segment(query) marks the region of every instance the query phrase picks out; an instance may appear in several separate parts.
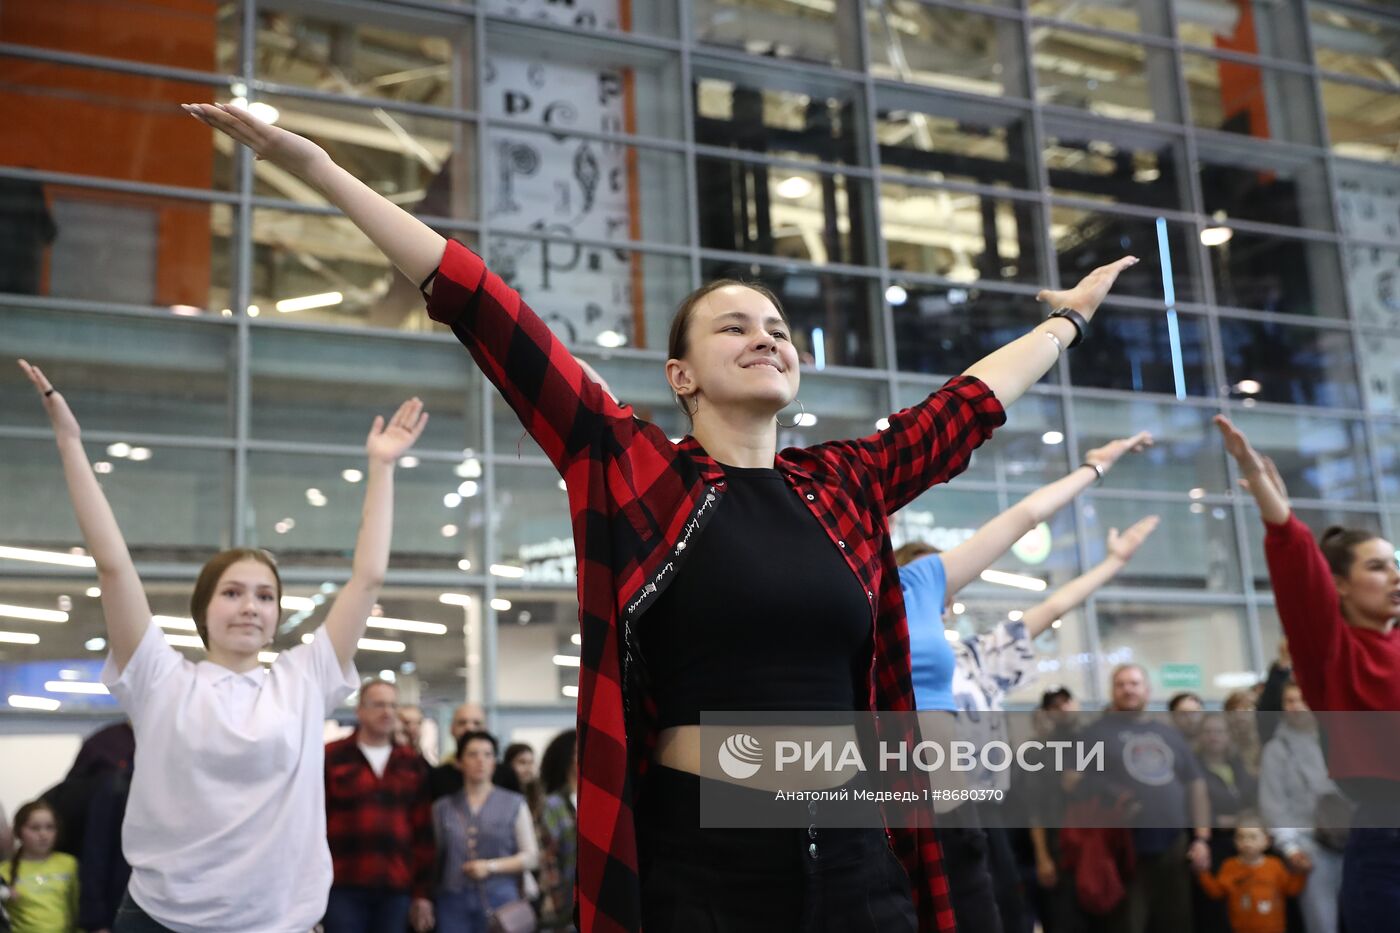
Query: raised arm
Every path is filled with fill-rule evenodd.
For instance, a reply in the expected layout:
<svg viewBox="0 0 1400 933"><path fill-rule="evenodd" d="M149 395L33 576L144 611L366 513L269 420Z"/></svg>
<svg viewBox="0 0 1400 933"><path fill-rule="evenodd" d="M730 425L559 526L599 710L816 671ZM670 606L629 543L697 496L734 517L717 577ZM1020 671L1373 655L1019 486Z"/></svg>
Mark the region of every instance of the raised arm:
<svg viewBox="0 0 1400 933"><path fill-rule="evenodd" d="M1144 517L1120 535L1116 529L1111 529L1107 541L1108 556L1093 568L1060 587L1047 598L1024 612L1022 620L1026 626L1028 637L1033 640L1067 612L1083 603L1087 598L1117 575L1159 524L1159 516Z"/></svg>
<svg viewBox="0 0 1400 933"><path fill-rule="evenodd" d="M1040 324L1030 332L994 351L970 366L963 374L975 377L986 383L1004 406L1009 406L1054 365L1063 347L1067 349L1077 336L1078 327L1064 318L1052 318ZM1078 312L1086 321L1090 321L1120 273L1138 262L1137 258L1129 256L1094 270L1070 290L1042 290L1036 299L1049 303L1055 309L1066 307Z"/></svg>
<svg viewBox="0 0 1400 933"><path fill-rule="evenodd" d="M1127 438L1116 440L1085 454L1084 464L1064 477L1031 493L981 527L967 540L943 553L942 558L947 578L947 592L951 596L978 577L1001 557L1022 537L1058 511L1110 470L1124 454L1144 449L1154 443L1151 434L1144 431Z"/></svg>
<svg viewBox="0 0 1400 933"><path fill-rule="evenodd" d="M21 359L19 365L39 393L54 430L70 498L88 552L95 561L110 651L118 670L124 669L151 624L152 614L138 574L114 515L83 448L80 425L61 394L39 368Z"/></svg>
<svg viewBox="0 0 1400 933"><path fill-rule="evenodd" d="M403 403L387 424L382 416L376 416L367 440L368 472L361 523L353 558L351 578L335 597L324 628L342 666L352 659L387 573L393 518L393 484L395 464L420 436L428 420L421 401L414 398Z"/></svg>
<svg viewBox="0 0 1400 933"><path fill-rule="evenodd" d="M1237 462L1241 475L1241 484L1254 498L1260 510L1264 522L1273 525L1281 525L1288 521L1291 511L1287 491L1282 478L1272 460L1259 454L1252 446L1245 435L1224 415L1216 415L1213 420L1222 434L1227 452Z"/></svg>

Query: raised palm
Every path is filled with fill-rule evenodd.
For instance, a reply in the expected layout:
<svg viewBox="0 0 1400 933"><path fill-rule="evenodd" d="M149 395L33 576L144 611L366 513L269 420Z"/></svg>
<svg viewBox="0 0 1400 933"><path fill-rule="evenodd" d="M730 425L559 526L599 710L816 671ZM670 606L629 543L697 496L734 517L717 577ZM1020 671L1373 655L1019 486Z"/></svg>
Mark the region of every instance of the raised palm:
<svg viewBox="0 0 1400 933"><path fill-rule="evenodd" d="M1121 273L1140 261L1135 257L1127 256L1109 264L1094 269L1072 288L1063 290L1043 290L1037 294L1037 299L1049 303L1055 307L1069 307L1077 311L1087 319L1091 318Z"/></svg>
<svg viewBox="0 0 1400 933"><path fill-rule="evenodd" d="M267 161L302 177L316 164L330 159L324 149L306 138L261 120L244 108L225 104L182 104L184 110L207 125L221 132L252 150L258 159Z"/></svg>
<svg viewBox="0 0 1400 933"><path fill-rule="evenodd" d="M366 452L371 460L388 464L393 463L409 449L421 435L428 422L428 414L424 411L423 401L415 397L404 402L386 424L384 416L376 416L366 442Z"/></svg>
<svg viewBox="0 0 1400 933"><path fill-rule="evenodd" d="M1098 448L1092 449L1085 454L1084 461L1097 465L1106 470L1111 467L1126 453L1139 451L1152 446L1154 442L1152 434L1147 431L1141 431L1129 437L1114 440Z"/></svg>
<svg viewBox="0 0 1400 933"><path fill-rule="evenodd" d="M1160 523L1160 517L1153 515L1141 519L1120 534L1117 529L1111 529L1108 536L1107 545L1108 552L1113 556L1125 562L1129 561Z"/></svg>
<svg viewBox="0 0 1400 933"><path fill-rule="evenodd" d="M81 439L81 430L79 424L63 396L52 384L39 367L20 358L18 365L38 392L58 439Z"/></svg>

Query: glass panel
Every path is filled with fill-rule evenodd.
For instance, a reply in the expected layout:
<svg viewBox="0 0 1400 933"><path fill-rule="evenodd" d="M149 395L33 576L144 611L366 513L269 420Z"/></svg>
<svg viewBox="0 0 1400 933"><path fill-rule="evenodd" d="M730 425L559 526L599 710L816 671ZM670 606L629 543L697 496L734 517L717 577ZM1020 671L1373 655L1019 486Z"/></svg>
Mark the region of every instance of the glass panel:
<svg viewBox="0 0 1400 933"><path fill-rule="evenodd" d="M1332 151L1340 156L1378 162L1400 163L1400 130L1396 108L1397 94L1395 90L1385 91L1344 82L1323 80L1321 84L1323 107Z"/></svg>
<svg viewBox="0 0 1400 933"><path fill-rule="evenodd" d="M783 305L793 329L793 339L800 353L818 369L828 366L876 366L882 362L882 338L877 324L876 280L810 270L708 260L702 264L702 281L725 277L757 279L774 291Z"/></svg>
<svg viewBox="0 0 1400 933"><path fill-rule="evenodd" d="M1086 532L1091 543L1090 560L1096 563L1106 555L1106 539L1110 528L1125 529L1147 515L1158 515L1162 522L1127 566L1114 580L1113 586L1141 587L1218 592L1237 592L1241 585L1240 567L1232 516L1228 507L1201 503L1150 502L1094 495L1085 503Z"/></svg>
<svg viewBox="0 0 1400 933"><path fill-rule="evenodd" d="M1400 412L1400 337L1367 333L1358 342L1367 408L1374 412L1389 414Z"/></svg>
<svg viewBox="0 0 1400 933"><path fill-rule="evenodd" d="M1177 11L1179 35L1183 43L1240 53L1296 61L1307 61L1303 19L1299 11L1302 4L1272 0L1231 0L1224 3L1200 3L1180 4Z"/></svg>
<svg viewBox="0 0 1400 933"><path fill-rule="evenodd" d="M995 432L995 442L984 445L974 455L969 475L980 480L990 480L993 476L1007 484L1036 487L1060 478L1068 472L1071 453L1066 446L1061 402L1057 397L1028 393L1007 409L1007 422ZM930 393L939 390L941 383L910 383L901 383L899 407L905 408L922 402Z"/></svg>
<svg viewBox="0 0 1400 933"><path fill-rule="evenodd" d="M168 308L172 314L194 316L227 306L234 268L233 211L229 205L128 194L0 178L0 292Z"/></svg>
<svg viewBox="0 0 1400 933"><path fill-rule="evenodd" d="M526 580L544 583L574 584L572 561L574 550L567 497L558 474L549 466L511 465L496 469L496 491L491 510L491 520L495 529L497 551L492 562L525 569Z"/></svg>
<svg viewBox="0 0 1400 933"><path fill-rule="evenodd" d="M870 6L866 14L870 40L870 72L877 77L983 95L1027 96L1021 26L1017 20L928 6L915 0L890 0Z"/></svg>
<svg viewBox="0 0 1400 933"><path fill-rule="evenodd" d="M1087 651L1087 623L1082 610L1076 609L1066 614L1034 641L1038 656L1036 670L1039 676L1032 678L1018 689L1008 692L1005 701L1006 708L1015 709L1017 705L1033 708L1038 707L1045 692L1066 688L1082 705L1090 693L1090 674L1093 656ZM975 605L969 610L976 613L981 607Z"/></svg>
<svg viewBox="0 0 1400 933"><path fill-rule="evenodd" d="M876 90L878 110L875 131L879 139L880 161L887 174L892 170L937 181L950 180L1024 189L1034 188L1028 151L1028 125L1024 111L995 108L985 101L973 102L953 97L944 99L881 85Z"/></svg>
<svg viewBox="0 0 1400 933"><path fill-rule="evenodd" d="M9 307L0 309L0 325L9 366L0 366L0 418L7 425L48 429L50 423L29 382L11 360L19 356L37 364L61 391L86 430L97 431L225 436L233 432L230 400L234 390L233 328L206 323Z"/></svg>
<svg viewBox="0 0 1400 933"><path fill-rule="evenodd" d="M936 486L893 515L891 523L891 540L896 548L909 541L921 540L945 551L971 537L979 527L1013 505L1016 499L1002 494L960 488L955 492L945 486ZM1014 547L993 564L993 569L1033 577L1057 587L1079 575L1079 566L1072 509L1062 509L1050 518L1036 538ZM1025 590L1003 585L975 583L968 587L966 603L971 606L985 596L1013 602L1013 608L1026 609L1043 598Z"/></svg>
<svg viewBox="0 0 1400 933"><path fill-rule="evenodd" d="M695 137L697 144L764 153L782 158L831 163L862 164L868 160L863 148L861 90L842 81L821 81L807 76L741 67L729 63L696 61L693 90L695 111Z"/></svg>
<svg viewBox="0 0 1400 933"><path fill-rule="evenodd" d="M1224 456L1217 429L1211 423L1212 411L1196 407L1135 399L1109 400L1080 396L1073 401L1081 448L1086 451L1142 430L1152 431L1154 447L1121 458L1104 481L1105 488L1134 489L1193 494L1227 492L1229 488Z"/></svg>
<svg viewBox="0 0 1400 933"><path fill-rule="evenodd" d="M876 433L881 418L891 411L887 385L883 380L875 381L824 374L807 365L803 367L799 397L803 407L791 406L779 415L778 450L788 447L806 447L832 440L844 440L865 437ZM794 422L798 425L794 429L783 426Z"/></svg>
<svg viewBox="0 0 1400 933"><path fill-rule="evenodd" d="M1113 288L1115 294L1147 298L1173 303L1167 296L1174 294L1176 300L1198 300L1199 292L1190 246L1194 234L1185 224L1060 206L1052 207L1050 234L1056 251L1062 286L1069 288L1094 269L1128 255L1139 257L1139 264L1119 277ZM1165 250L1170 260L1170 269L1165 271L1160 258Z"/></svg>
<svg viewBox="0 0 1400 933"><path fill-rule="evenodd" d="M492 235L487 255L492 268L538 312L567 345L594 344L604 347L631 346L664 350L673 311L691 289L691 268L688 258L586 246L573 243Z"/></svg>
<svg viewBox="0 0 1400 933"><path fill-rule="evenodd" d="M1279 323L1221 319L1219 323L1227 377L1234 391L1263 401L1334 407L1359 407L1360 401L1351 335L1344 331L1323 330Z"/></svg>
<svg viewBox="0 0 1400 933"><path fill-rule="evenodd" d="M480 397L482 379L457 342L412 341L257 326L251 330L250 378L252 398L250 408L251 436L257 439L362 446L374 414L390 415L398 402L416 395L422 399L431 420L416 446L418 450L457 450L480 445Z"/></svg>
<svg viewBox="0 0 1400 933"><path fill-rule="evenodd" d="M1218 223L1234 218L1280 225L1332 230L1334 221L1322 162L1299 163L1256 141L1248 149L1220 148L1206 144L1201 145L1199 161L1204 210Z"/></svg>
<svg viewBox="0 0 1400 933"><path fill-rule="evenodd" d="M1336 195L1341 231L1347 236L1391 243L1400 239L1400 176L1388 169L1338 161L1334 163L1334 176L1337 190Z"/></svg>
<svg viewBox="0 0 1400 933"><path fill-rule="evenodd" d="M678 62L673 54L588 36L494 22L488 29L488 45L483 106L486 116L534 123L556 131L579 130L678 138L682 133Z"/></svg>
<svg viewBox="0 0 1400 933"><path fill-rule="evenodd" d="M1121 32L1142 32L1165 34L1168 29L1169 15L1162 5L1145 0L1124 3L1120 0L1029 0L1029 11L1032 16L1093 28L1115 30ZM1188 15L1182 10L1181 16Z"/></svg>
<svg viewBox="0 0 1400 933"><path fill-rule="evenodd" d="M1083 343L1068 354L1073 384L1101 388L1201 396L1212 394L1206 326L1202 318L1182 313L1119 308L1109 305L1097 314Z"/></svg>
<svg viewBox="0 0 1400 933"><path fill-rule="evenodd" d="M215 131L192 119L179 108L179 104L194 101L229 101L226 87L103 71L91 68L0 56L0 114L6 119L7 131L0 135L0 165L155 184L229 191L235 182L227 160L216 158ZM6 42L23 41L11 35L10 27L23 32L27 20L46 5L26 4L23 13L10 4L0 16L0 35ZM116 25L124 17L94 15L84 22ZM74 4L53 6L48 15L70 17ZM78 51L69 40L80 42L81 36L53 36L63 40L63 51ZM141 4L147 10L179 15L156 5ZM17 182L3 179L0 184L9 187ZM74 22L73 33L84 28ZM2 188L7 200L14 195Z"/></svg>
<svg viewBox="0 0 1400 933"><path fill-rule="evenodd" d="M414 213L465 220L476 219L476 129L473 124L371 107L330 104L322 101L281 95L260 95L257 100L276 109L278 125L322 145L337 163L374 190ZM325 206L327 201L298 179L264 161L254 162L254 193L259 196L284 199L301 204ZM221 159L228 161L232 148L219 143Z"/></svg>
<svg viewBox="0 0 1400 933"><path fill-rule="evenodd" d="M561 593L518 590L498 590L499 598L511 603L511 609L497 612L497 699L500 703L532 706L555 705L572 709L576 704L579 667L553 663L556 656L578 657L582 649L571 640L579 628L577 599L570 591Z"/></svg>
<svg viewBox="0 0 1400 933"><path fill-rule="evenodd" d="M340 215L311 214L289 210L258 208L253 213L252 299L247 314L268 321L378 327L413 332L427 332L435 328L426 313L424 300L416 284L395 270L384 255L351 221ZM474 237L453 233L453 237L474 245Z"/></svg>
<svg viewBox="0 0 1400 933"><path fill-rule="evenodd" d="M870 188L866 181L833 174L798 171L753 163L736 162L699 157L696 166L701 245L708 249L762 254L817 263L869 264L870 243L866 233Z"/></svg>
<svg viewBox="0 0 1400 933"><path fill-rule="evenodd" d="M492 129L488 139L485 177L491 180L486 207L492 229L606 240L640 240L685 244L690 240L684 158L680 154L559 135Z"/></svg>
<svg viewBox="0 0 1400 933"><path fill-rule="evenodd" d="M1311 82L1306 76L1193 54L1184 54L1183 61L1193 123L1198 127L1260 138L1268 138L1313 145L1320 141Z"/></svg>
<svg viewBox="0 0 1400 933"><path fill-rule="evenodd" d="M250 545L271 547L287 565L303 564L349 570L361 517L366 461L363 456L298 454L252 451L248 457L248 512L245 518L245 532ZM478 573L484 564L481 548L484 516L480 462L475 458L466 458L459 464L423 459L416 468L395 470L393 552L392 566L397 570L423 569L458 570L464 558Z"/></svg>
<svg viewBox="0 0 1400 933"><path fill-rule="evenodd" d="M257 5L255 76L262 80L358 97L366 97L469 110L475 103L473 49L470 16L385 4L317 4L309 14L300 0L265 0Z"/></svg>
<svg viewBox="0 0 1400 933"><path fill-rule="evenodd" d="M1369 530L1382 534L1381 516L1377 513L1348 511L1332 508L1295 508L1293 513L1311 529L1315 537L1332 525ZM1246 526L1254 577L1253 585L1256 590L1271 591L1271 584L1263 545L1264 535L1264 526L1256 508L1249 501L1246 513Z"/></svg>
<svg viewBox="0 0 1400 933"><path fill-rule="evenodd" d="M1382 498L1389 502L1400 502L1400 424L1392 422L1375 422L1373 428L1373 433L1380 472L1378 477ZM1400 525L1394 525L1392 531L1400 534Z"/></svg>
<svg viewBox="0 0 1400 933"><path fill-rule="evenodd" d="M102 486L135 561L202 563L214 551L228 545L231 508L231 452L144 444L134 432L128 441L84 444L89 458L100 473ZM0 522L6 545L65 551L82 543L53 440L5 440L5 456L0 459L0 488L25 491L23 495L0 495Z"/></svg>
<svg viewBox="0 0 1400 933"><path fill-rule="evenodd" d="M1052 191L1058 193L1108 202L1122 202L1180 210L1186 200L1180 168L1185 162L1179 141L1142 132L1130 126L1116 125L1081 124L1046 116L1047 141L1045 154Z"/></svg>
<svg viewBox="0 0 1400 933"><path fill-rule="evenodd" d="M859 51L854 40L856 32L851 4L845 0L824 4L800 3L787 0L694 0L692 20L695 41L739 48L754 55L859 68Z"/></svg>
<svg viewBox="0 0 1400 933"><path fill-rule="evenodd" d="M1249 437L1254 447L1274 460L1291 497L1301 499L1320 499L1344 501L1374 500L1375 495L1364 430L1358 421L1293 414L1285 415L1233 410L1229 416Z"/></svg>
<svg viewBox="0 0 1400 933"><path fill-rule="evenodd" d="M1400 77L1396 70L1396 49L1400 47L1400 25L1393 20L1366 17L1332 4L1313 0L1309 5L1312 43L1317 67L1324 70L1374 81L1400 85ZM1393 4L1387 3L1394 14Z"/></svg>
<svg viewBox="0 0 1400 933"><path fill-rule="evenodd" d="M881 221L891 270L936 275L967 283L983 280L1038 282L1042 280L1036 241L1040 211L1033 202L995 199L969 193L886 182L881 185Z"/></svg>
<svg viewBox="0 0 1400 933"><path fill-rule="evenodd" d="M678 33L674 0L659 2L635 3L630 0L586 0L582 2L559 3L555 0L486 0L483 6L488 13L572 28L576 30L607 30L673 37Z"/></svg>
<svg viewBox="0 0 1400 933"><path fill-rule="evenodd" d="M1218 606L1173 606L1141 602L1102 601L1096 604L1102 660L1099 677L1106 697L1109 674L1114 665L1131 661L1146 666L1152 691L1149 703L1163 708L1177 688L1163 685L1165 665L1174 665L1172 674L1179 677L1183 659L1196 670L1199 686L1192 689L1209 702L1219 702L1235 688L1237 675L1254 672L1248 653L1247 618L1243 609ZM1143 562L1140 555L1133 564ZM1160 528L1154 537L1162 535Z"/></svg>
<svg viewBox="0 0 1400 933"><path fill-rule="evenodd" d="M1179 122L1181 117L1170 53L1116 38L1057 28L1038 28L1033 31L1033 60L1036 71L1037 98L1043 103L1076 108L1120 120Z"/></svg>
<svg viewBox="0 0 1400 933"><path fill-rule="evenodd" d="M205 72L237 70L231 49L225 48L224 35L236 38L241 14L237 4L196 3L192 4L152 3L141 0L71 0L61 4L27 3L7 4L0 16L0 32L5 42ZM102 82L122 79L148 86L151 79L109 75Z"/></svg>
<svg viewBox="0 0 1400 933"><path fill-rule="evenodd" d="M904 371L950 376L961 372L971 363L1026 333L1043 319L1042 312L1030 296L1004 294L973 288L895 284L887 292L886 299L892 307L898 368ZM1044 379L1050 383L1058 382L1058 368L1052 368Z"/></svg>
<svg viewBox="0 0 1400 933"><path fill-rule="evenodd" d="M1218 305L1342 319L1346 314L1338 251L1334 244L1237 231L1216 227L1202 232L1203 241L1207 241ZM1205 240L1221 228L1227 232L1225 242Z"/></svg>

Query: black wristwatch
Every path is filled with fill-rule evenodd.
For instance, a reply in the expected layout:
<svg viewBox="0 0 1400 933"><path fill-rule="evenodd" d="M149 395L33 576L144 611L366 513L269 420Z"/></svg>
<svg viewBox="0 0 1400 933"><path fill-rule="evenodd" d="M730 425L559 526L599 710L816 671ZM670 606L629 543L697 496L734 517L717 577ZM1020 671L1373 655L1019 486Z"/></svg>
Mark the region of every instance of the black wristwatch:
<svg viewBox="0 0 1400 933"><path fill-rule="evenodd" d="M1082 341L1088 326L1088 321L1081 313L1074 309L1063 305L1049 313L1048 318L1063 318L1067 320L1075 327L1076 335L1069 344L1070 349L1078 346Z"/></svg>

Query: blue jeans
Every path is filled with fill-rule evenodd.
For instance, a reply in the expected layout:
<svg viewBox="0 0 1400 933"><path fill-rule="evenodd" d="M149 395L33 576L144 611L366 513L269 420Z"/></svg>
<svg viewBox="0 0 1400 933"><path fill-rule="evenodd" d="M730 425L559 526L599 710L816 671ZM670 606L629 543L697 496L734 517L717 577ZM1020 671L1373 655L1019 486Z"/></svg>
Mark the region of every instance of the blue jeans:
<svg viewBox="0 0 1400 933"><path fill-rule="evenodd" d="M447 891L440 892L435 898L434 909L436 924L434 933L488 933L488 921L487 910L499 907L516 898L512 889L503 889L497 892L498 896L489 891L486 892L487 901L483 903L481 887L470 885L462 890L453 892Z"/></svg>
<svg viewBox="0 0 1400 933"><path fill-rule="evenodd" d="M169 929L153 919L135 903L128 892L124 896L121 904L118 908L112 927L113 933L173 933Z"/></svg>
<svg viewBox="0 0 1400 933"><path fill-rule="evenodd" d="M411 897L409 893L384 889L334 885L330 890L327 908L323 923L326 933L403 933L407 927Z"/></svg>
<svg viewBox="0 0 1400 933"><path fill-rule="evenodd" d="M1400 828L1354 828L1349 836L1343 859L1341 898L1343 920L1347 931L1365 931L1391 929L1400 913Z"/></svg>

